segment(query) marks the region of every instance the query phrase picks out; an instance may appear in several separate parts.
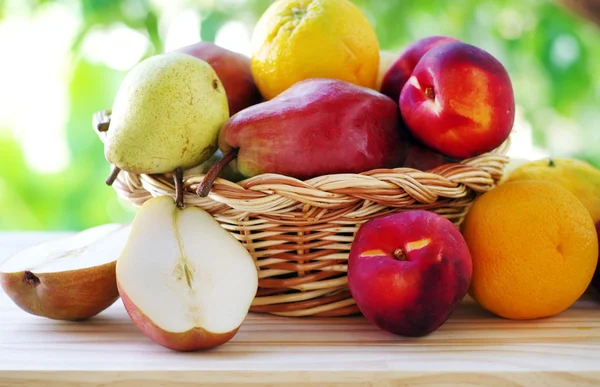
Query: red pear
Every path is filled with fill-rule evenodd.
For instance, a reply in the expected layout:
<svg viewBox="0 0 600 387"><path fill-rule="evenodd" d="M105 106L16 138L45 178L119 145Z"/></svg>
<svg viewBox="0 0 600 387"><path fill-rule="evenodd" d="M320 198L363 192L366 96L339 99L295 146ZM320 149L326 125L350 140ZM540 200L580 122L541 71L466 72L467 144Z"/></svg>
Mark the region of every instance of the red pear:
<svg viewBox="0 0 600 387"><path fill-rule="evenodd" d="M219 145L224 154L232 150L237 151L237 165L241 173L247 177L265 173L277 173L301 179L306 179L322 175L341 173L359 173L378 168L400 167L406 155L406 143L400 129L400 118L398 106L392 99L376 91L340 80L328 79L310 79L297 83L275 98L248 108L231 117L220 132Z"/></svg>

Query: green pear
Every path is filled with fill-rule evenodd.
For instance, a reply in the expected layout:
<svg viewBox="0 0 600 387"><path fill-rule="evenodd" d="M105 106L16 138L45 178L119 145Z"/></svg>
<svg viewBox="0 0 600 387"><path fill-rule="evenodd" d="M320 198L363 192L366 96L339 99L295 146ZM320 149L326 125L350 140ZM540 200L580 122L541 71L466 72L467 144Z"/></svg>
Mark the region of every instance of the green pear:
<svg viewBox="0 0 600 387"><path fill-rule="evenodd" d="M209 159L216 150L219 130L229 118L229 110L227 96L221 81L211 66L206 62L186 54L173 52L149 57L138 64L126 75L115 97L109 126L104 138L106 159L117 168L133 173L154 174L171 172L177 169L187 169L198 165Z"/></svg>

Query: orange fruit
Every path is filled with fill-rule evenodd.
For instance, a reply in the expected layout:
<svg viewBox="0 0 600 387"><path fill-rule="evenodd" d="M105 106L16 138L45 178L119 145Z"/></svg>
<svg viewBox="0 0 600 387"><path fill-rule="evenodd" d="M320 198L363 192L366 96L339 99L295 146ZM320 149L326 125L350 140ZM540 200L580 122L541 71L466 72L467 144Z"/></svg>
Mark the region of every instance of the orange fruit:
<svg viewBox="0 0 600 387"><path fill-rule="evenodd" d="M272 3L256 24L251 40L251 69L255 82L261 93L267 99L272 99L295 83L310 78L328 78L344 80L360 86L374 88L379 68L379 44L374 29L365 15L353 4L347 0L279 0Z"/></svg>
<svg viewBox="0 0 600 387"><path fill-rule="evenodd" d="M462 226L462 231L471 253L473 264L472 282L469 293L482 307L499 316L511 319L530 319L546 317L560 313L569 307L583 294L590 283L598 261L598 241L591 215L575 195L556 183L544 181L523 180L505 183L477 198L468 213Z"/></svg>

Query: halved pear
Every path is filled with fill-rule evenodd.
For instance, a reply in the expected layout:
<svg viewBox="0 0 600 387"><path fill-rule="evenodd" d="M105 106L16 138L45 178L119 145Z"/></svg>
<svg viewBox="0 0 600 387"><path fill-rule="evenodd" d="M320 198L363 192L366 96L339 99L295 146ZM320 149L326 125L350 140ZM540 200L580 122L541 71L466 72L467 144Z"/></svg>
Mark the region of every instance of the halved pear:
<svg viewBox="0 0 600 387"><path fill-rule="evenodd" d="M0 282L7 295L23 310L32 314L58 320L83 320L98 314L114 303L119 297L116 281L116 262L128 238L130 225L111 223L87 229L69 236L42 243L25 249L12 256L0 266Z"/></svg>
<svg viewBox="0 0 600 387"><path fill-rule="evenodd" d="M157 343L172 350L189 351L210 348L224 344L234 337L247 315L258 288L258 273L253 259L245 247L227 231L208 213L197 207L178 208L171 196L159 196L145 202L139 209L133 222L129 239L118 261L116 269L118 288L125 307L134 324L147 336Z"/></svg>

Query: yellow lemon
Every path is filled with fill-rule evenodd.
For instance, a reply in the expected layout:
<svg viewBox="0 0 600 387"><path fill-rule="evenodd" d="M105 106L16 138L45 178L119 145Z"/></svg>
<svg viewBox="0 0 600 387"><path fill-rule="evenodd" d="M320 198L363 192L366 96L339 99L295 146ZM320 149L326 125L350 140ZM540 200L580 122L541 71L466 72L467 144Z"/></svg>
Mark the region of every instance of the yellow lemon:
<svg viewBox="0 0 600 387"><path fill-rule="evenodd" d="M346 0L278 0L269 6L258 22L253 32L251 46L252 50L251 63L252 74L259 89L264 98L272 99L295 83L308 78L329 78L343 80L364 87L375 88L379 65L379 44L374 29L365 15L353 4Z"/></svg>
<svg viewBox="0 0 600 387"><path fill-rule="evenodd" d="M510 172L505 180L507 182L522 180L540 180L553 182L562 186L574 194L584 205L588 210L595 222L600 220L600 170L596 169L590 164L582 160L566 158L548 158L527 162L520 165Z"/></svg>

